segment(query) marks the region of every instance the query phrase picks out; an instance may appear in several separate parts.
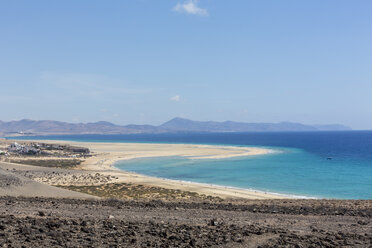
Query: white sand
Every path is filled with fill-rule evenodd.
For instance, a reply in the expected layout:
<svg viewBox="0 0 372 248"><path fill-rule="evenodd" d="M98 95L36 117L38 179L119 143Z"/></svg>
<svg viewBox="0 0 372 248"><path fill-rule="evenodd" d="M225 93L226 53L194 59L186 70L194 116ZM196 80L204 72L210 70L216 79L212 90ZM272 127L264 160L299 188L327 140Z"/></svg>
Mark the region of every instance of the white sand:
<svg viewBox="0 0 372 248"><path fill-rule="evenodd" d="M212 185L157 178L142 175L135 173L127 172L116 169L113 165L116 161L138 158L153 157L176 156L180 156L197 159L219 159L243 156L251 156L262 155L274 152L273 150L262 148L244 147L224 146L204 145L182 144L125 143L105 143L61 141L44 141L39 142L65 144L76 146L87 147L92 151L94 156L86 159L79 169L84 170L88 173L100 173L104 175L109 175L117 177L114 183L132 183L162 187L172 189L176 189L195 192L203 194L225 198L265 199L288 198L280 195L250 190L241 189Z"/></svg>

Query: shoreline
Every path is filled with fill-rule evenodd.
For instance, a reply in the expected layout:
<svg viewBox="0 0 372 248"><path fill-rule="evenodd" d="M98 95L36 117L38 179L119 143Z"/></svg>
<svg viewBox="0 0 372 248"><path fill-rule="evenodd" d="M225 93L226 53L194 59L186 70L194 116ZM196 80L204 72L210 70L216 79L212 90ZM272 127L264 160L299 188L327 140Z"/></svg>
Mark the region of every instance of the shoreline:
<svg viewBox="0 0 372 248"><path fill-rule="evenodd" d="M276 196L279 198L268 198L271 199L309 199L313 200L320 199L334 199L332 198L321 198L313 196L308 196L292 194L288 194L268 191L261 190L250 188L244 188L233 186L220 185L211 183L196 182L183 180L179 179L170 179L168 178L151 176L131 171L124 170L116 167L115 163L122 161L126 161L134 159L138 159L136 158L133 158L129 159L119 160L112 164L112 168L119 171L120 172L128 173L139 177L145 177L149 178L162 180L175 182L176 183L187 184L198 185L202 187L209 187L224 190L230 190L245 191L248 193L253 193L264 194L270 196ZM149 159L154 158L159 158L157 157L149 157Z"/></svg>
<svg viewBox="0 0 372 248"><path fill-rule="evenodd" d="M121 170L115 167L115 162L139 158L180 156L192 159L220 159L261 155L265 155L275 152L274 150L265 148L251 147L211 145L191 144L144 143L130 143L90 142L83 142L56 140L20 140L18 141L41 142L55 144L65 144L89 148L93 156L88 158L80 165L76 168L89 173L99 173L117 177L116 183L133 183L179 190L195 192L201 194L226 198L255 199L287 199L304 198L306 197L288 195L251 189L245 189L233 187L202 183L185 181L154 177L127 171ZM59 184L56 180L55 184Z"/></svg>
<svg viewBox="0 0 372 248"><path fill-rule="evenodd" d="M288 245L305 247L317 244L324 246L368 246L372 239L371 232L372 200L297 199L293 197L282 199L278 195L242 190L220 186L152 178L118 170L108 163L110 155L117 157L120 153L109 153L107 147L102 151L94 151L92 160L82 167L91 165L93 170L80 170L76 167L41 166L35 162L35 166L29 164L0 162L0 182L6 194L0 195L0 212L3 216L3 227L2 231L6 245L21 246L26 240L29 247L46 247L55 246L57 241L61 246L91 246L96 243L109 245L121 244L127 247L136 247L146 243L152 246L203 246L244 247L248 245L270 247ZM46 187L43 193L39 189L31 188L30 184L18 185L18 181L25 180ZM187 186L192 192L165 189L174 189ZM58 196L55 191L63 189L64 193ZM128 180L140 180L136 183L128 184ZM100 164L94 164L94 160L104 165L98 170ZM56 159L61 152L51 160L60 163ZM161 188L150 186L158 183ZM87 194L85 198L77 194ZM31 191L37 195L26 194ZM11 191L13 196L8 196Z"/></svg>

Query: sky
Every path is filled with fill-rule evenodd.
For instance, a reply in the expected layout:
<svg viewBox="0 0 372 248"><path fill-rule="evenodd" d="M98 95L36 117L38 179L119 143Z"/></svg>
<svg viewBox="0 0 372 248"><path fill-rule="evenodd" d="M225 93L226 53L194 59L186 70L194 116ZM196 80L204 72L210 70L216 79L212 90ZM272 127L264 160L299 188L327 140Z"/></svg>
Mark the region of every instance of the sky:
<svg viewBox="0 0 372 248"><path fill-rule="evenodd" d="M38 0L0 0L0 121L27 119L81 122L109 121L118 124L160 124L176 116L197 120L256 122L275 122L288 121L309 124L344 124L356 129L372 129L372 1L368 0L264 0L109 0L66 0L62 1Z"/></svg>

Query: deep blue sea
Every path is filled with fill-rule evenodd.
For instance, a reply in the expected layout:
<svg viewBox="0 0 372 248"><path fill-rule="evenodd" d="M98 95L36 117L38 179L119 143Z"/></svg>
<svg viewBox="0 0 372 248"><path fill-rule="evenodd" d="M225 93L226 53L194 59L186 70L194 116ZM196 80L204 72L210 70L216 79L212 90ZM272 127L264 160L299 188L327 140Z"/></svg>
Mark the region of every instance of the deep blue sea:
<svg viewBox="0 0 372 248"><path fill-rule="evenodd" d="M242 146L259 146L271 148L279 152L273 154L225 159L196 160L179 157L138 159L118 162L115 166L121 169L157 177L235 187L292 195L323 198L358 199L372 199L372 131L349 131L345 132L311 132L233 133L165 134L139 135L80 135L32 137L32 139L48 139L99 142L133 142L212 144ZM31 137L22 137L28 139Z"/></svg>

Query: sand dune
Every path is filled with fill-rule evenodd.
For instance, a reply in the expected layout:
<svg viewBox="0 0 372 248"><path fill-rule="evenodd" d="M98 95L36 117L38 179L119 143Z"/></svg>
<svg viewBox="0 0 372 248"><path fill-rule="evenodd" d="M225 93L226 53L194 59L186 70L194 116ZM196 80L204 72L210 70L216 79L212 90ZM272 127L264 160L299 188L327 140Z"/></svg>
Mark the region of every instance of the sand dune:
<svg viewBox="0 0 372 248"><path fill-rule="evenodd" d="M20 167L23 165L16 165L0 162L0 196L16 196L39 197L45 197L68 198L79 198L88 199L97 198L90 195L85 194L67 190L51 186L47 184L41 183L30 179L21 175L11 172L13 171L8 169L15 166Z"/></svg>

